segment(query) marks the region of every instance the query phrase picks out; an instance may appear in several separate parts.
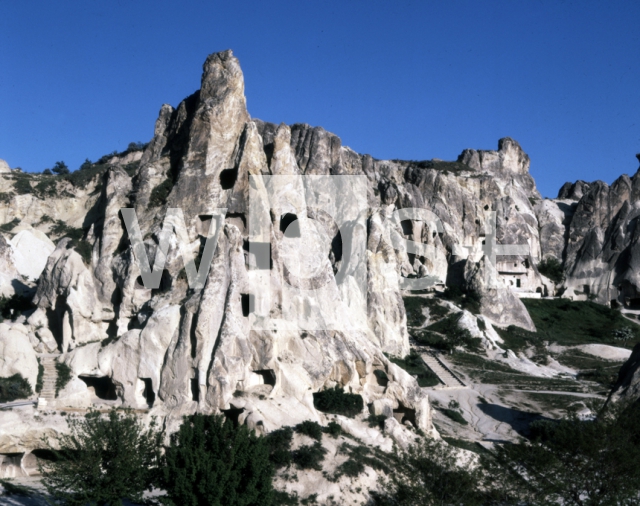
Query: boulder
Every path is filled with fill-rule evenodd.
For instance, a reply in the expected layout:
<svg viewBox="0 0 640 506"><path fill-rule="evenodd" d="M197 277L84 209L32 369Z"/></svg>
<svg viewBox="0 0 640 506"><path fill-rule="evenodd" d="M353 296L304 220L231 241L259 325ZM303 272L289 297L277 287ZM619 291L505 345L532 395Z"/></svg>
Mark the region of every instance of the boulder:
<svg viewBox="0 0 640 506"><path fill-rule="evenodd" d="M17 373L21 374L30 384L35 393L35 389L38 373L38 363L36 355L29 338L28 328L21 324L16 324L0 323L0 377L9 377Z"/></svg>
<svg viewBox="0 0 640 506"><path fill-rule="evenodd" d="M15 266L19 273L26 278L33 280L38 279L45 268L49 255L54 251L55 247L54 243L41 231L33 229L23 229L14 236L9 243L12 250Z"/></svg>

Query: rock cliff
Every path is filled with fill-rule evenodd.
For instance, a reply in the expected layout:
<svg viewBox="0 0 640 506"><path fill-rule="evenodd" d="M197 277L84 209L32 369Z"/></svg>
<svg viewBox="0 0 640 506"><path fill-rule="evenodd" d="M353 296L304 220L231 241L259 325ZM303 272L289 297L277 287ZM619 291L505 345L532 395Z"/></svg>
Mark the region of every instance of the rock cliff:
<svg viewBox="0 0 640 506"><path fill-rule="evenodd" d="M557 287L535 268L542 257L555 256L564 262L567 290L581 288L605 303L618 297L635 299L640 255L635 224L639 179L623 176L610 187L603 183L564 185L557 201L542 200L529 171L530 158L513 138L500 139L497 151L464 150L456 162L381 160L356 153L320 126L275 124L251 118L247 110L242 69L230 50L209 56L203 66L201 88L176 106L162 105L151 141L141 153L110 157L67 178L19 174L0 164L0 243L1 287L9 296L18 285L34 291L35 310L0 329L5 373L20 372L33 384L37 373L36 353L58 353L73 377L53 401L58 408L113 404L151 410L173 428L183 414L223 412L261 433L308 419L323 421L325 416L314 407L314 393L338 386L363 397L367 413L384 413L426 431L432 431L429 398L414 378L387 358L409 353L409 340L402 294L414 280L428 281L429 289L459 286L478 293L487 323L535 328L518 295L553 294ZM217 240L203 287L191 288L182 255L204 258L211 237ZM266 211L268 230L259 242L253 236L250 200L253 191L272 192ZM327 176L360 176L365 185L361 203L355 194L335 200ZM153 262L166 259L158 287L147 288L137 259L142 251ZM134 251L121 212L123 208L135 209L142 247ZM180 242L163 225L169 209L180 209L186 221ZM297 175L313 176L320 189L314 194L299 186ZM15 433L6 447L29 449L30 441ZM255 255L256 247L267 244L267 264ZM322 205L347 218L343 225L335 222ZM496 247L520 246L517 255ZM404 442L401 425L394 433ZM304 314L304 324L290 315ZM486 260L493 250L496 264ZM419 210L403 216L401 209Z"/></svg>

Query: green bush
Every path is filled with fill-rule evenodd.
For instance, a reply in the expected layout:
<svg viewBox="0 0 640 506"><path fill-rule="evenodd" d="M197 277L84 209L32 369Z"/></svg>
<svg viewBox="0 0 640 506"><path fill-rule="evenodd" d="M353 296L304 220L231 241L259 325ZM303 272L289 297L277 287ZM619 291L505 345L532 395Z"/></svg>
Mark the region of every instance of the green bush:
<svg viewBox="0 0 640 506"><path fill-rule="evenodd" d="M17 373L7 378L0 378L0 402L4 403L7 402L12 402L18 399L25 399L29 397L33 394L32 388L28 381L18 373Z"/></svg>
<svg viewBox="0 0 640 506"><path fill-rule="evenodd" d="M341 387L336 386L335 388L321 391L313 394L315 408L323 412L353 417L362 412L364 405L362 397L356 394L345 393Z"/></svg>
<svg viewBox="0 0 640 506"><path fill-rule="evenodd" d="M170 446L166 449L165 464L159 486L167 491L167 499L173 504L181 506L209 505L214 506L241 506L256 504L271 505L273 500L272 482L273 467L269 461L269 446L264 438L259 438L245 426L234 427L233 423L221 416L196 414L186 417L177 432L171 435Z"/></svg>
<svg viewBox="0 0 640 506"><path fill-rule="evenodd" d="M139 504L143 501L143 492L150 489L158 473L162 435L156 428L154 420L146 429L131 411L119 412L113 409L106 416L96 411L90 412L83 418L66 417L70 430L68 434L60 433L55 444L48 444L54 457L44 465L40 465L42 481L55 504L63 504L67 506L107 505L112 506L121 505L124 498Z"/></svg>
<svg viewBox="0 0 640 506"><path fill-rule="evenodd" d="M14 179L14 190L18 195L22 195L32 193L33 189L31 185L29 180L29 176L23 175Z"/></svg>
<svg viewBox="0 0 640 506"><path fill-rule="evenodd" d="M14 218L13 220L7 223L0 226L0 230L4 232L9 232L15 228L20 222L19 218Z"/></svg>
<svg viewBox="0 0 640 506"><path fill-rule="evenodd" d="M264 439L269 449L269 459L276 468L286 467L290 465L291 461L291 448L293 433L292 427L283 427L283 428L273 431L265 436Z"/></svg>
<svg viewBox="0 0 640 506"><path fill-rule="evenodd" d="M168 178L158 185L152 189L149 200L149 207L160 207L164 205L173 187L173 181Z"/></svg>
<svg viewBox="0 0 640 506"><path fill-rule="evenodd" d="M59 393L68 383L72 378L72 371L70 367L66 363L62 362L55 362L55 368L57 373L56 384L56 398Z"/></svg>
<svg viewBox="0 0 640 506"><path fill-rule="evenodd" d="M0 321L6 319L15 318L21 315L23 312L33 308L34 306L30 298L22 295L14 294L10 297L0 296Z"/></svg>
<svg viewBox="0 0 640 506"><path fill-rule="evenodd" d="M565 278L563 266L561 262L554 257L548 257L540 262L537 267L539 272L550 279L557 284L561 284Z"/></svg>
<svg viewBox="0 0 640 506"><path fill-rule="evenodd" d="M316 422L307 420L295 426L295 430L297 433L306 435L318 441L322 439L323 430L321 425Z"/></svg>
<svg viewBox="0 0 640 506"><path fill-rule="evenodd" d="M439 385L440 382L437 376L424 362L419 354L415 350L411 350L410 354L403 358L389 357L389 360L403 369L413 376L417 376L417 382L420 387L430 387Z"/></svg>
<svg viewBox="0 0 640 506"><path fill-rule="evenodd" d="M448 286L442 295L443 298L451 301L463 309L466 309L474 314L480 314L481 298L479 294L473 291L464 291L457 286Z"/></svg>
<svg viewBox="0 0 640 506"><path fill-rule="evenodd" d="M446 416L452 420L460 424L464 425L468 425L468 423L461 414L457 411L453 409L447 408L439 408L440 411Z"/></svg>
<svg viewBox="0 0 640 506"><path fill-rule="evenodd" d="M92 251L93 249L90 243L84 240L80 240L75 243L74 248L80 255L86 265L90 265L92 257Z"/></svg>
<svg viewBox="0 0 640 506"><path fill-rule="evenodd" d="M332 421L328 423L328 425L323 430L327 433L334 438L336 438L342 434L342 430L341 426L337 423L333 421Z"/></svg>
<svg viewBox="0 0 640 506"><path fill-rule="evenodd" d="M36 383L36 393L40 393L42 389L43 385L44 366L43 366L39 357L37 357L38 367L38 373Z"/></svg>
<svg viewBox="0 0 640 506"><path fill-rule="evenodd" d="M299 469L309 469L322 470L321 462L324 460L324 457L327 452L318 441L312 445L306 445L302 446L293 452L292 459Z"/></svg>
<svg viewBox="0 0 640 506"><path fill-rule="evenodd" d="M63 175L67 175L71 172L70 171L67 165L62 161L57 161L52 169L51 169L54 174Z"/></svg>

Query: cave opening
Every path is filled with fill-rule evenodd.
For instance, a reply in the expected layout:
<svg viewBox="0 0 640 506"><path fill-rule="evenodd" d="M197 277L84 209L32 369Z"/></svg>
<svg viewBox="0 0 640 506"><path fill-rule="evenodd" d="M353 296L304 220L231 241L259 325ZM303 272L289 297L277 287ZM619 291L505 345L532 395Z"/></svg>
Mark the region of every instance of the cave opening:
<svg viewBox="0 0 640 506"><path fill-rule="evenodd" d="M94 393L99 399L106 400L117 400L116 388L110 377L77 376L87 385L88 389L93 389Z"/></svg>

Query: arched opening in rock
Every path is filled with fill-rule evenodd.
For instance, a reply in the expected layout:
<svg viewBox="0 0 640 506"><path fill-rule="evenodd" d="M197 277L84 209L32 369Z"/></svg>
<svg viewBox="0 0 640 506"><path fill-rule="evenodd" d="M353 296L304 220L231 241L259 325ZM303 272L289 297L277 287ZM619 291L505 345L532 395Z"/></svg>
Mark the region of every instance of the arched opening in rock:
<svg viewBox="0 0 640 506"><path fill-rule="evenodd" d="M274 370L270 369L260 370L252 371L256 374L262 377L262 384L268 385L275 386L276 382L276 375Z"/></svg>
<svg viewBox="0 0 640 506"><path fill-rule="evenodd" d="M248 317L253 310L254 306L254 294L241 294L241 301L242 313L244 317Z"/></svg>
<svg viewBox="0 0 640 506"><path fill-rule="evenodd" d="M21 465L24 454L25 453L22 452L18 453L4 453L0 454L0 477L5 478L10 478L20 476L24 476L24 472Z"/></svg>
<svg viewBox="0 0 640 506"><path fill-rule="evenodd" d="M387 376L386 372L380 369L375 369L373 373L376 379L378 386L381 386L386 388L389 382L388 376Z"/></svg>
<svg viewBox="0 0 640 506"><path fill-rule="evenodd" d="M235 426L239 426L239 419L240 415L244 412L244 408L235 408L232 404L229 410L222 410L222 412L226 418L230 420Z"/></svg>
<svg viewBox="0 0 640 506"><path fill-rule="evenodd" d="M403 424L407 421L416 426L416 414L414 409L407 408L400 404L398 408L393 410L393 415L399 423Z"/></svg>
<svg viewBox="0 0 640 506"><path fill-rule="evenodd" d="M152 290L152 295L154 295L167 292L171 289L172 285L172 278L168 270L164 269L161 276L160 283L158 288Z"/></svg>
<svg viewBox="0 0 640 506"><path fill-rule="evenodd" d="M539 287L537 288L536 289L536 293L538 293L542 294L542 289L543 288Z"/></svg>
<svg viewBox="0 0 640 506"><path fill-rule="evenodd" d="M153 389L153 384L151 378L141 378L141 380L144 384L144 389L142 393L143 397L144 397L149 408L153 407L154 402L156 397L155 393Z"/></svg>
<svg viewBox="0 0 640 506"><path fill-rule="evenodd" d="M199 215L196 224L196 230L198 234L203 237L207 237L210 227L212 223L213 217L212 215L205 214L203 215Z"/></svg>
<svg viewBox="0 0 640 506"><path fill-rule="evenodd" d="M94 393L99 399L106 400L117 400L116 388L111 378L104 376L106 377L78 376L87 386L91 391L92 389Z"/></svg>
<svg viewBox="0 0 640 506"><path fill-rule="evenodd" d="M233 188L237 179L238 175L238 168L229 168L221 171L220 174L220 183L223 190L228 190Z"/></svg>
<svg viewBox="0 0 640 506"><path fill-rule="evenodd" d="M332 240L331 246L331 250L333 254L334 261L337 262L341 261L343 256L343 244L342 237L340 231L338 231Z"/></svg>
<svg viewBox="0 0 640 506"><path fill-rule="evenodd" d="M583 293L588 296L590 295L590 286L585 284L584 286L583 284Z"/></svg>
<svg viewBox="0 0 640 506"><path fill-rule="evenodd" d="M199 394L200 390L198 378L196 377L195 377L190 379L190 386L191 396L192 400L198 402L199 400Z"/></svg>
<svg viewBox="0 0 640 506"><path fill-rule="evenodd" d="M249 242L247 240L248 262L249 266L259 270L272 270L271 242L257 242L255 241Z"/></svg>
<svg viewBox="0 0 640 506"><path fill-rule="evenodd" d="M612 309L616 309L620 307L620 306L619 302L615 299L613 299L610 301L610 305Z"/></svg>
<svg viewBox="0 0 640 506"><path fill-rule="evenodd" d="M402 220L400 223L401 228L404 235L411 235L413 232L413 225L411 221L412 220Z"/></svg>
<svg viewBox="0 0 640 506"><path fill-rule="evenodd" d="M521 279L517 278L519 279L516 279L516 286L517 288L521 288Z"/></svg>
<svg viewBox="0 0 640 506"><path fill-rule="evenodd" d="M286 213L281 217L280 222L280 231L283 232L284 236L288 238L298 238L301 236L300 229L300 224L297 215L290 213Z"/></svg>

